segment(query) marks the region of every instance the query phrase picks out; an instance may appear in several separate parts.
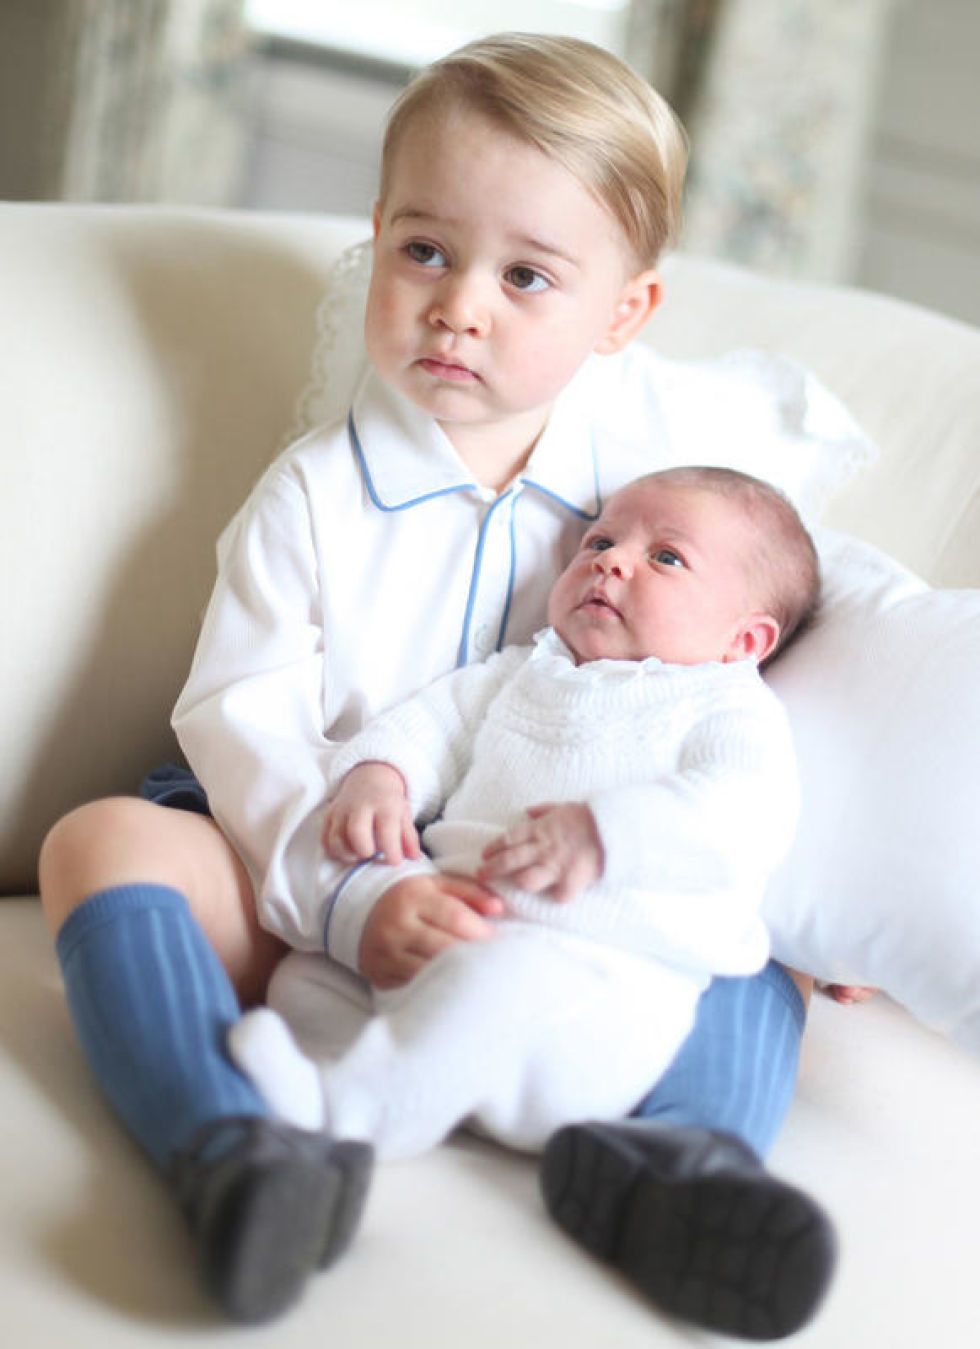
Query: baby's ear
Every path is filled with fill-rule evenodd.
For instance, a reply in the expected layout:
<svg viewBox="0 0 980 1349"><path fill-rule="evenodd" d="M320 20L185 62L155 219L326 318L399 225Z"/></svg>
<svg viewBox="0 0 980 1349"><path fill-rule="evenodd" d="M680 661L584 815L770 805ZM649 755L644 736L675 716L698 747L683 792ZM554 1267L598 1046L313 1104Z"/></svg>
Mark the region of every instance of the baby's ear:
<svg viewBox="0 0 980 1349"><path fill-rule="evenodd" d="M740 624L723 659L725 663L738 660L748 659L759 666L774 650L778 643L780 634L780 625L773 616L766 614L752 614Z"/></svg>
<svg viewBox="0 0 980 1349"><path fill-rule="evenodd" d="M636 275L626 282L614 309L609 325L593 350L599 354L611 354L622 350L642 328L660 302L662 290L659 274L653 270L647 270Z"/></svg>

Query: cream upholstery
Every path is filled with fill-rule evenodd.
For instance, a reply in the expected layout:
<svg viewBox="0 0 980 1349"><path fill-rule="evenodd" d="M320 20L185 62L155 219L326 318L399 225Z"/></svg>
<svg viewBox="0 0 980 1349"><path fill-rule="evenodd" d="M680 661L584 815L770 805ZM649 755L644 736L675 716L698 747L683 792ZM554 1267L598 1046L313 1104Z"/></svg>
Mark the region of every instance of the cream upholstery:
<svg viewBox="0 0 980 1349"><path fill-rule="evenodd" d="M133 786L144 767L171 752L166 720L187 663L212 574L214 537L286 433L307 371L317 296L338 249L365 232L361 222L138 209L2 206L0 210L0 425L3 429L0 556L3 572L0 830L0 944L0 1094L5 1138L0 1277L5 1341L15 1345L175 1345L213 1332L214 1323L192 1280L183 1231L153 1177L105 1114L72 1041L34 891L35 852L46 827L73 802ZM980 1104L977 1064L882 1000L858 1011L815 1003L798 1095L773 1163L823 1198L842 1226L842 1271L822 1317L796 1341L819 1346L965 1344L975 1339L972 1196L980 1179L974 1124ZM869 295L772 282L681 256L668 265L668 298L649 335L669 355L707 355L747 344L787 352L810 364L880 443L883 456L835 502L828 520L880 545L937 584L980 586L980 335L963 326ZM282 1324L247 1335L250 1345L427 1346L563 1343L569 1349L711 1343L665 1323L566 1244L541 1213L531 1165L467 1140L381 1174L358 1249Z"/></svg>

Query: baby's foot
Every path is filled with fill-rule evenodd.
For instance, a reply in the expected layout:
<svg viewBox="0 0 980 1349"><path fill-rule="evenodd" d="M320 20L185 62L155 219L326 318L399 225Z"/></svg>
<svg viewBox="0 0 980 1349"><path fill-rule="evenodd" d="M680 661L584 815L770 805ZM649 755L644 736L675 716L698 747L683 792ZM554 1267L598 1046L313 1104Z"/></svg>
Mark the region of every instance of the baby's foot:
<svg viewBox="0 0 980 1349"><path fill-rule="evenodd" d="M324 1104L319 1072L314 1063L302 1054L285 1022L277 1013L265 1007L246 1012L228 1033L228 1046L233 1061L252 1082L272 1111L281 1119L301 1129L317 1131L324 1127Z"/></svg>

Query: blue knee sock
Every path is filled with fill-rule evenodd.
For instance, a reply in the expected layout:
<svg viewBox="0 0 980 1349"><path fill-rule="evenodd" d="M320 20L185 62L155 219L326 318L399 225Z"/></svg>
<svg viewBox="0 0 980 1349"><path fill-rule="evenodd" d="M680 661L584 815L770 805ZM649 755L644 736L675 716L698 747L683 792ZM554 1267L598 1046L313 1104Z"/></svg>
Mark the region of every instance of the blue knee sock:
<svg viewBox="0 0 980 1349"><path fill-rule="evenodd" d="M716 978L700 1001L695 1026L664 1076L633 1114L665 1124L698 1126L733 1133L763 1158L770 1150L791 1102L796 1079L805 1012L802 997L787 972L772 961L761 972L749 978Z"/></svg>
<svg viewBox="0 0 980 1349"><path fill-rule="evenodd" d="M228 1116L267 1116L268 1111L255 1089L234 1067L224 1049L228 1027L240 1014L233 986L179 892L162 886L138 883L100 891L71 913L56 940L69 1009L85 1056L108 1101L127 1128L162 1169L203 1124Z"/></svg>

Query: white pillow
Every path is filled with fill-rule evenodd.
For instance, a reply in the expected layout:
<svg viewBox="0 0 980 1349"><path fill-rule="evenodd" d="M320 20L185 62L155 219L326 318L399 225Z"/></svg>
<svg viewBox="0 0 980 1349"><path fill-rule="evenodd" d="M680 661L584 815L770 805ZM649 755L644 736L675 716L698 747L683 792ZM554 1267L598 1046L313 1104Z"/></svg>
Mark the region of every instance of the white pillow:
<svg viewBox="0 0 980 1349"><path fill-rule="evenodd" d="M926 1023L980 1053L980 590L932 590L897 563L862 542L826 533L817 537L824 571L824 599L816 625L771 666L767 678L788 707L799 757L804 807L794 850L769 887L764 909L776 958L828 981L876 985Z"/></svg>

